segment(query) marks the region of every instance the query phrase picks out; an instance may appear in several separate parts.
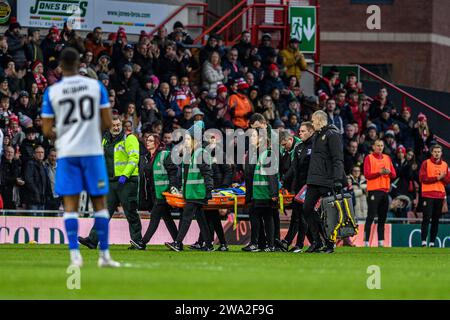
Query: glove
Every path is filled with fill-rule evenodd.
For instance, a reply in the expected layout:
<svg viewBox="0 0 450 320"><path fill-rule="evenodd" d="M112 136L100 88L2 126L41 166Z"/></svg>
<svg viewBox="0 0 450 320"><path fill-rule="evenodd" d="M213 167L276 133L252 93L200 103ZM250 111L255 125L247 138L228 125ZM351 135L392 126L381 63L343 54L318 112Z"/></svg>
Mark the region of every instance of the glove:
<svg viewBox="0 0 450 320"><path fill-rule="evenodd" d="M343 187L342 183L340 182L335 182L334 185L335 191L338 192L342 191Z"/></svg>
<svg viewBox="0 0 450 320"><path fill-rule="evenodd" d="M124 183L126 182L128 178L125 176L120 176L118 181L120 185L126 184Z"/></svg>

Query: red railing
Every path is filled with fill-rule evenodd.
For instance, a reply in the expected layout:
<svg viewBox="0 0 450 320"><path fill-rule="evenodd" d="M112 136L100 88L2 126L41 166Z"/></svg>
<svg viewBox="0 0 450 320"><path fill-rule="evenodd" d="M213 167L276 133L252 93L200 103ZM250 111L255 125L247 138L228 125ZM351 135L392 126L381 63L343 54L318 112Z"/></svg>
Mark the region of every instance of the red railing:
<svg viewBox="0 0 450 320"><path fill-rule="evenodd" d="M204 44L204 40L205 36L210 34L212 31L223 23L231 16L238 11L238 10L247 5L247 0L243 0L240 2L232 9L226 14L217 21L211 26L205 30L194 40L194 44L198 44L200 43Z"/></svg>
<svg viewBox="0 0 450 320"><path fill-rule="evenodd" d="M197 14L203 16L202 24L200 25L186 25L185 28L197 28L202 29L202 32L204 32L206 28L206 22L208 11L208 4L204 3L186 3L173 12L173 13L157 26L150 32L150 35L154 35L159 29L163 27L167 24L173 19L181 12L186 9L190 7L202 7L204 11Z"/></svg>
<svg viewBox="0 0 450 320"><path fill-rule="evenodd" d="M416 102L439 115L447 120L450 120L450 116L444 113L439 110L414 96L402 89L379 76L367 69L359 65L358 64L359 69L367 74L371 77L379 81L388 87L398 92L402 95L403 104L405 105L406 101L406 97ZM450 149L450 143L442 138L434 134L434 137L438 143L449 149ZM316 72L308 69L306 71L310 73L316 77L316 81L323 78L323 76ZM374 100L370 97L367 97L372 101Z"/></svg>

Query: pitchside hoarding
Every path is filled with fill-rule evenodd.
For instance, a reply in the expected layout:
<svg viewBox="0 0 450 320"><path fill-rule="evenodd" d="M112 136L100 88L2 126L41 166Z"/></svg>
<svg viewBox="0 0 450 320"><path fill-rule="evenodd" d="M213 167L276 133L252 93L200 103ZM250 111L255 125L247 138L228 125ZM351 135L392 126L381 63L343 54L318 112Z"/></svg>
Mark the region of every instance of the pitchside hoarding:
<svg viewBox="0 0 450 320"><path fill-rule="evenodd" d="M119 27L124 27L127 33L134 34L139 34L143 29L147 32L152 30L178 8L178 6L160 4L142 3L106 0L20 0L17 4L18 20L23 26L28 27L49 28L55 25L59 28L62 28L65 21L71 22L76 30L92 31L95 27L100 26L105 32L116 32ZM187 23L187 11L179 13L176 18L184 23Z"/></svg>
<svg viewBox="0 0 450 320"><path fill-rule="evenodd" d="M394 224L392 230L392 240L393 246L398 247L421 247L421 224ZM446 248L450 248L450 224L441 224L439 227L439 231L435 243L436 247Z"/></svg>
<svg viewBox="0 0 450 320"><path fill-rule="evenodd" d="M25 243L34 242L40 244L62 244L67 243L64 234L64 218L43 217L0 216L0 244ZM227 242L232 245L247 245L250 241L250 235L251 231L249 221L239 221L235 230L233 227L233 220L230 214L228 219L222 222ZM127 219L112 219L110 223L110 242L113 244L129 244L129 229ZM162 244L173 241L164 223L161 223L150 244ZM83 236L87 236L93 224L94 220L89 218L81 218L79 221L79 235ZM199 232L198 223L193 223L184 241L186 244L195 243L198 238ZM364 225L360 223L359 227L360 233L351 239L356 246L364 246L363 235ZM387 224L385 230L385 247L391 246L391 225ZM372 225L372 236L370 239L370 246L377 246L376 224ZM142 219L142 225L143 233L147 228L149 223L149 219ZM284 237L287 232L287 228L281 228L281 236ZM310 245L306 240L305 245Z"/></svg>

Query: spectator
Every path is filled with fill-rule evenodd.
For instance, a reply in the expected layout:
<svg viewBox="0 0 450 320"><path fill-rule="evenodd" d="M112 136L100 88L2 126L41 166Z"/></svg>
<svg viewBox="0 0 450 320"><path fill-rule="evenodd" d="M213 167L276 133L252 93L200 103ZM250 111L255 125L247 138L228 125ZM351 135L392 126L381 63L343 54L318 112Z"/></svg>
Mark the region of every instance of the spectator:
<svg viewBox="0 0 450 320"><path fill-rule="evenodd" d="M183 67L177 56L176 45L171 43L166 46L164 55L159 57L158 66L158 74L159 78L163 81L169 81L171 75L176 74L182 73Z"/></svg>
<svg viewBox="0 0 450 320"><path fill-rule="evenodd" d="M218 118L223 120L224 123L228 123L231 124L231 112L228 99L228 90L226 86L222 84L220 84L217 89L217 106L216 104L217 114Z"/></svg>
<svg viewBox="0 0 450 320"><path fill-rule="evenodd" d="M350 141L348 145L344 145L347 147L344 151L344 168L345 172L347 175L351 173L352 168L356 166L361 166L363 162L364 157L363 155L358 153L358 142L356 141Z"/></svg>
<svg viewBox="0 0 450 320"><path fill-rule="evenodd" d="M420 113L418 116L418 120L414 127L414 136L415 152L414 152L420 163L426 159L430 155L429 151L433 141L434 135L429 128L428 121L427 123L427 118L424 114Z"/></svg>
<svg viewBox="0 0 450 320"><path fill-rule="evenodd" d="M219 49L218 44L218 40L216 35L210 35L208 39L207 44L200 50L199 57L199 61L202 66L207 60L208 60L212 53L212 52L217 51L217 53ZM220 57L220 52L219 55Z"/></svg>
<svg viewBox="0 0 450 320"><path fill-rule="evenodd" d="M124 65L121 71L122 71L115 79L113 83L113 87L116 92L119 105L117 106L120 114L124 113L129 102L135 102L137 97L137 93L139 88L139 82L134 78L133 73L132 67L129 65Z"/></svg>
<svg viewBox="0 0 450 320"><path fill-rule="evenodd" d="M338 128L338 131L342 134L344 133L343 122L342 118L338 115L335 113L336 109L336 101L333 99L328 99L327 103L326 104L326 112L328 116L328 123L329 125L333 125Z"/></svg>
<svg viewBox="0 0 450 320"><path fill-rule="evenodd" d="M35 155L35 149L38 145L38 142L36 138L37 133L35 128L34 127L30 127L25 130L25 138L20 145L22 164L23 162L23 167L25 168L28 162L28 161L32 160Z"/></svg>
<svg viewBox="0 0 450 320"><path fill-rule="evenodd" d="M156 105L155 101L151 98L146 98L143 102L143 106L142 104L140 115L141 113L141 123L143 127L146 123L150 124L157 120L161 120L161 115Z"/></svg>
<svg viewBox="0 0 450 320"><path fill-rule="evenodd" d="M160 88L156 92L154 98L157 107L161 115L163 120L166 125L170 126L173 119L177 117L182 113L179 107L176 102L176 98L170 93L170 87L168 83L165 82L160 85Z"/></svg>
<svg viewBox="0 0 450 320"><path fill-rule="evenodd" d="M51 60L57 60L64 46L61 42L58 29L55 25L49 29L48 36L42 41L40 46L42 50L44 58L43 64L47 65Z"/></svg>
<svg viewBox="0 0 450 320"><path fill-rule="evenodd" d="M103 41L103 31L101 27L94 27L93 32L88 34L87 36L84 44L86 49L87 50L93 53L94 60L100 57L103 53L111 51L108 45Z"/></svg>
<svg viewBox="0 0 450 320"><path fill-rule="evenodd" d="M355 141L357 140L356 127L352 124L347 124L345 127L345 131L343 139L344 145L347 146L351 141Z"/></svg>
<svg viewBox="0 0 450 320"><path fill-rule="evenodd" d="M272 99L269 95L267 95L263 97L262 101L263 101L261 113L265 118L268 123L273 126L275 120L279 119L279 114L274 105Z"/></svg>
<svg viewBox="0 0 450 320"><path fill-rule="evenodd" d="M179 120L179 124L183 129L187 130L191 127L192 127L194 123L193 108L190 106L186 106L183 110L183 114L181 119ZM196 109L199 111L197 107Z"/></svg>
<svg viewBox="0 0 450 320"><path fill-rule="evenodd" d="M338 76L332 72L330 71L328 72L327 72L323 78L321 78L317 84L317 95L321 92L325 93L328 97L332 97L334 95L335 91L335 87L338 81Z"/></svg>
<svg viewBox="0 0 450 320"><path fill-rule="evenodd" d="M414 133L414 122L412 119L411 112L411 108L407 106L406 106L402 108L401 117L395 122L399 124L403 139L402 144L407 148L414 148L414 136L413 131Z"/></svg>
<svg viewBox="0 0 450 320"><path fill-rule="evenodd" d="M249 69L249 73L250 72L254 75L254 79L255 83L259 86L261 85L265 75L264 67L263 69L262 64L262 58L259 54L252 56L251 61L251 65Z"/></svg>
<svg viewBox="0 0 450 320"><path fill-rule="evenodd" d="M336 109L338 113L341 117L343 121L344 127L349 123L352 123L354 120L353 114L349 104L347 101L346 96L346 91L343 89L341 89L337 91L336 98Z"/></svg>
<svg viewBox="0 0 450 320"><path fill-rule="evenodd" d="M389 108L389 112L391 111L392 107L393 107L391 102L388 98L388 93L386 88L381 88L378 95L376 96L371 104L369 111L369 119L373 120L378 118L380 117L382 112L385 108Z"/></svg>
<svg viewBox="0 0 450 320"><path fill-rule="evenodd" d="M26 80L27 82L27 91L31 90L31 86L34 82L37 85L38 91L42 94L48 86L48 82L44 75L44 68L43 63L39 61L35 61L31 66L31 71L28 75Z"/></svg>
<svg viewBox="0 0 450 320"><path fill-rule="evenodd" d="M83 40L77 33L73 28L72 24L66 21L64 24L63 29L60 35L61 41L64 47L71 47L75 49L80 53L82 54L85 52L85 48Z"/></svg>
<svg viewBox="0 0 450 320"><path fill-rule="evenodd" d="M8 48L8 52L11 56L18 67L26 66L26 61L25 49L26 39L21 33L21 26L16 19L12 18L8 30L4 33L7 38Z"/></svg>
<svg viewBox="0 0 450 320"><path fill-rule="evenodd" d="M52 195L50 181L43 163L44 157L44 149L40 146L36 146L34 152L34 158L25 165L24 176L25 185L24 202L28 210L44 210L48 197ZM44 214L35 213L36 216L41 216Z"/></svg>
<svg viewBox="0 0 450 320"><path fill-rule="evenodd" d="M218 84L226 82L230 71L228 70L222 71L222 66L221 66L219 53L216 51L212 52L208 60L203 65L202 71L203 85L204 87L208 88L209 92L217 92L217 88Z"/></svg>
<svg viewBox="0 0 450 320"><path fill-rule="evenodd" d="M111 57L106 53L102 53L98 59L98 62L96 66L95 71L99 74L103 73L109 75L111 71Z"/></svg>
<svg viewBox="0 0 450 320"><path fill-rule="evenodd" d="M26 91L21 91L19 94L17 102L13 109L14 113L17 115L22 114L32 119L36 119L36 118L38 114L38 110L36 106L31 105L28 92Z"/></svg>
<svg viewBox="0 0 450 320"><path fill-rule="evenodd" d="M355 203L354 208L355 212L355 216L357 220L365 220L367 217L367 213L368 209L367 204L367 182L365 177L361 173L361 166L354 166L351 171L350 177L351 183L355 197Z"/></svg>
<svg viewBox="0 0 450 320"><path fill-rule="evenodd" d="M52 85L62 79L62 70L57 61L55 61L57 60L53 61L49 64L49 68L47 72L47 77L46 77L48 81L48 85Z"/></svg>
<svg viewBox="0 0 450 320"><path fill-rule="evenodd" d="M1 35L0 38L0 74L3 74L3 68L6 64L11 58L9 54L8 53L8 44L7 39L5 36Z"/></svg>
<svg viewBox="0 0 450 320"><path fill-rule="evenodd" d="M1 161L0 168L0 193L3 199L4 209L9 209L16 210L16 204L14 200L14 188L25 185L25 182L19 177L21 176L20 172L21 170L19 161L15 159L15 149L11 146L6 146L4 149L4 154Z"/></svg>
<svg viewBox="0 0 450 320"><path fill-rule="evenodd" d="M51 188L51 194L46 203L45 208L47 210L59 210L61 204L61 200L58 194L55 193L55 185L56 163L57 158L56 153L56 149L50 149L47 159L44 163L45 168L48 176Z"/></svg>
<svg viewBox="0 0 450 320"><path fill-rule="evenodd" d="M391 107L387 106L386 105L381 112L380 117L374 120L373 123L377 125L379 132L384 132L390 129L390 128L394 122L391 118Z"/></svg>
<svg viewBox="0 0 450 320"><path fill-rule="evenodd" d="M262 88L262 93L265 94L270 94L274 88L275 88L281 91L282 90L286 88L286 87L281 78L279 77L280 71L277 65L275 64L271 64L268 69L269 73L269 76L264 80Z"/></svg>
<svg viewBox="0 0 450 320"><path fill-rule="evenodd" d="M217 103L217 94L212 92L210 92L206 97L205 101L200 102L200 110L204 115L203 121L204 121L205 128L206 130L214 128L219 128L220 126L216 107Z"/></svg>
<svg viewBox="0 0 450 320"><path fill-rule="evenodd" d="M247 67L242 67L241 63L238 60L238 58L239 54L237 49L234 48L228 51L227 58L222 64L222 68L224 71L226 75L230 77L230 79L235 79L243 77L244 75L247 71Z"/></svg>
<svg viewBox="0 0 450 320"><path fill-rule="evenodd" d="M156 60L154 59L149 47L145 43L139 42L136 47L136 51L133 56L133 62L135 66L135 70L138 77L142 79L145 77L153 74L156 68Z"/></svg>
<svg viewBox="0 0 450 320"><path fill-rule="evenodd" d="M231 113L233 118L233 123L236 128L247 129L249 124L249 118L253 112L253 108L249 99L246 93L249 88L248 84L244 81L238 81L238 90L230 96L229 103L231 109Z"/></svg>
<svg viewBox="0 0 450 320"><path fill-rule="evenodd" d="M294 76L300 80L302 71L305 71L307 68L307 64L306 60L304 56L299 49L299 45L300 41L296 38L292 38L289 42L288 48L282 50L280 54L283 60L283 65L286 69L286 76L289 77Z"/></svg>
<svg viewBox="0 0 450 320"><path fill-rule="evenodd" d="M258 54L261 56L262 62L263 67L266 67L270 65L269 58L271 56L276 56L276 52L274 48L272 46L272 36L267 33L262 35L262 41L258 49Z"/></svg>
<svg viewBox="0 0 450 320"><path fill-rule="evenodd" d="M140 121L136 110L136 106L133 102L129 102L127 107L127 111L122 118L122 121L128 121L131 123L131 127L132 127L131 133L139 133L140 131Z"/></svg>
<svg viewBox="0 0 450 320"><path fill-rule="evenodd" d="M246 30L241 33L241 38L238 44L237 44L232 48L235 48L238 52L238 60L241 62L247 61L249 59L252 48L251 39L251 33Z"/></svg>
<svg viewBox="0 0 450 320"><path fill-rule="evenodd" d="M25 52L27 63L33 63L36 61L44 61L44 56L41 48L40 47L41 40L40 39L40 30L36 28L28 28L28 40L26 45L25 46Z"/></svg>
<svg viewBox="0 0 450 320"><path fill-rule="evenodd" d="M181 38L179 42L190 45L194 42L190 35L185 31L184 25L180 21L176 21L173 26L173 32L170 34L169 34L168 38L173 41L177 41L178 42L176 39L176 34L182 35L181 36Z"/></svg>
<svg viewBox="0 0 450 320"><path fill-rule="evenodd" d="M348 75L348 80L344 87L344 88L348 93L349 94L354 93L359 94L357 95L363 94L362 85L362 83L358 81L357 75L353 72L350 72Z"/></svg>

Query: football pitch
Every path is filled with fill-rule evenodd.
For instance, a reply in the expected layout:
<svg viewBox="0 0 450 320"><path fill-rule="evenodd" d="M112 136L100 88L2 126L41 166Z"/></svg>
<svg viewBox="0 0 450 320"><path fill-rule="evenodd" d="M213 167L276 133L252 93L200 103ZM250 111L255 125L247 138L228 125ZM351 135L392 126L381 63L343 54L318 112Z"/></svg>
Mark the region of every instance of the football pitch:
<svg viewBox="0 0 450 320"><path fill-rule="evenodd" d="M121 269L98 269L97 264L97 251L82 248L84 265L80 273L80 289L67 289L67 281L71 274L66 273L69 259L66 245L0 245L0 299L203 299L353 299L450 299L450 249L437 248L337 248L335 254L253 253L242 252L238 246L232 246L230 252L196 252L187 250L179 253L169 251L163 246L151 246L145 251L129 251L126 246L112 246L111 253L114 259L127 265ZM372 266L379 266L381 289L368 289L368 284L374 284Z"/></svg>

